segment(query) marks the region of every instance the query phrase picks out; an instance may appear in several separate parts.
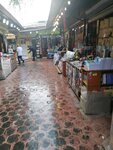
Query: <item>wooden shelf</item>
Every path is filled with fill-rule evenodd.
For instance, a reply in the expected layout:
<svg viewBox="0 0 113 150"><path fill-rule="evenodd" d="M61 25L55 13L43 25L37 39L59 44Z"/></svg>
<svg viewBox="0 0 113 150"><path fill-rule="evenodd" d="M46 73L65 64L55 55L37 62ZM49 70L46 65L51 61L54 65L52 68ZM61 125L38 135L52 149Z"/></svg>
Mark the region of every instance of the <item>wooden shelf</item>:
<svg viewBox="0 0 113 150"><path fill-rule="evenodd" d="M102 81L103 77L102 79L103 74L113 74L113 70L88 70L84 68L82 70L82 84L86 86L88 91L94 91L92 90L99 91L102 89L100 88L104 88L113 87L113 83L109 84L107 84L111 81L108 82L106 77L106 82L108 83L104 84Z"/></svg>

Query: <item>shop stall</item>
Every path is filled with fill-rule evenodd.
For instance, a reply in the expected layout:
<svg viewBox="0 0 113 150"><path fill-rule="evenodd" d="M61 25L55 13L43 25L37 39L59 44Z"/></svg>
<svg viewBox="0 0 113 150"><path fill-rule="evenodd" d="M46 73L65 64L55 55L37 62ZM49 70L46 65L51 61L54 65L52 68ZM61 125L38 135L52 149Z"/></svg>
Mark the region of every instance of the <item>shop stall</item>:
<svg viewBox="0 0 113 150"><path fill-rule="evenodd" d="M113 93L113 59L111 58L102 58L98 63L94 61L86 62L86 66L85 64L84 66L81 71L82 71L82 81L81 92L80 105L83 110L86 114L110 114L111 110L111 105Z"/></svg>
<svg viewBox="0 0 113 150"><path fill-rule="evenodd" d="M59 17L59 25L64 20L61 18L65 18L64 26L58 26L64 31L65 43L67 49L73 51L78 48L79 55L75 57L78 62L73 60L69 61L70 60L66 61L66 72L67 80L70 86L74 92L77 96L80 102L80 106L82 110L85 114L95 115L106 114L111 114L112 110L113 92L113 0L86 1L84 2L80 0L78 3L71 1L72 5L68 8L65 9L68 11L64 12L64 8L63 4L61 9L65 15ZM112 118L111 131L110 146L109 150L113 150L113 116ZM97 62L93 59L98 56L101 58L101 62ZM59 64L63 73L63 63L61 60ZM56 20L54 22L58 19L59 12L57 12ZM77 65L80 64L80 60L82 61L82 66ZM68 26L65 31L65 25ZM52 18L49 22L53 22Z"/></svg>
<svg viewBox="0 0 113 150"><path fill-rule="evenodd" d="M1 57L0 58L0 79L5 79L11 72L10 58L3 56Z"/></svg>
<svg viewBox="0 0 113 150"><path fill-rule="evenodd" d="M93 115L106 114L110 114L111 112L111 105L113 93L113 59L111 58L102 58L101 57L100 62L97 63L96 60L85 61L84 64L79 61L72 61L74 62L67 61L66 64L66 72L67 80L70 86L78 98L80 102L80 106L84 113L87 114Z"/></svg>
<svg viewBox="0 0 113 150"><path fill-rule="evenodd" d="M16 69L17 65L15 54L2 54L2 56L0 58L0 80L5 79L6 79L6 78L10 73Z"/></svg>
<svg viewBox="0 0 113 150"><path fill-rule="evenodd" d="M80 95L81 91L80 87L81 89L81 63L79 61L75 61L71 62L67 61L66 64L66 73L68 82L70 86L80 101Z"/></svg>

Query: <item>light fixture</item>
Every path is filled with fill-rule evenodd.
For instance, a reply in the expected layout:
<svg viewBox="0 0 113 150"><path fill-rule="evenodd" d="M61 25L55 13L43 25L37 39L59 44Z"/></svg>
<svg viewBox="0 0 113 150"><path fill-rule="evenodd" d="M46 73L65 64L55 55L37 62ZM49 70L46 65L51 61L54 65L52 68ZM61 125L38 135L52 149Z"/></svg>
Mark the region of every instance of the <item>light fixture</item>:
<svg viewBox="0 0 113 150"><path fill-rule="evenodd" d="M56 19L59 17L57 14Z"/></svg>
<svg viewBox="0 0 113 150"><path fill-rule="evenodd" d="M84 24L80 26L79 29L83 28L84 26Z"/></svg>
<svg viewBox="0 0 113 150"><path fill-rule="evenodd" d="M81 28L84 27L84 23L81 27Z"/></svg>
<svg viewBox="0 0 113 150"><path fill-rule="evenodd" d="M7 19L6 24L7 25L9 25L9 21Z"/></svg>
<svg viewBox="0 0 113 150"><path fill-rule="evenodd" d="M61 17L63 14L63 12L61 12Z"/></svg>
<svg viewBox="0 0 113 150"><path fill-rule="evenodd" d="M11 22L10 27L13 27L13 23L12 24Z"/></svg>
<svg viewBox="0 0 113 150"><path fill-rule="evenodd" d="M58 27L58 25L57 25L53 28L53 32L55 32Z"/></svg>
<svg viewBox="0 0 113 150"><path fill-rule="evenodd" d="M29 33L32 34L32 32Z"/></svg>
<svg viewBox="0 0 113 150"><path fill-rule="evenodd" d="M59 23L57 20L56 22L55 21L53 25L55 28L56 24L58 27Z"/></svg>
<svg viewBox="0 0 113 150"><path fill-rule="evenodd" d="M57 21L56 20L55 25L59 25L59 22Z"/></svg>
<svg viewBox="0 0 113 150"><path fill-rule="evenodd" d="M65 6L64 10L66 11L67 9Z"/></svg>
<svg viewBox="0 0 113 150"><path fill-rule="evenodd" d="M53 32L55 32L56 28L53 28Z"/></svg>
<svg viewBox="0 0 113 150"><path fill-rule="evenodd" d="M74 28L71 30L74 31Z"/></svg>
<svg viewBox="0 0 113 150"><path fill-rule="evenodd" d="M53 27L55 27L55 23L54 22Z"/></svg>
<svg viewBox="0 0 113 150"><path fill-rule="evenodd" d="M6 23L6 19L4 17L3 22L4 23Z"/></svg>
<svg viewBox="0 0 113 150"><path fill-rule="evenodd" d="M16 28L16 25L14 25L14 28Z"/></svg>
<svg viewBox="0 0 113 150"><path fill-rule="evenodd" d="M71 1L69 0L68 3L69 6L71 3Z"/></svg>
<svg viewBox="0 0 113 150"><path fill-rule="evenodd" d="M59 20L61 17L62 16L59 16Z"/></svg>
<svg viewBox="0 0 113 150"><path fill-rule="evenodd" d="M35 32L38 33L38 31Z"/></svg>

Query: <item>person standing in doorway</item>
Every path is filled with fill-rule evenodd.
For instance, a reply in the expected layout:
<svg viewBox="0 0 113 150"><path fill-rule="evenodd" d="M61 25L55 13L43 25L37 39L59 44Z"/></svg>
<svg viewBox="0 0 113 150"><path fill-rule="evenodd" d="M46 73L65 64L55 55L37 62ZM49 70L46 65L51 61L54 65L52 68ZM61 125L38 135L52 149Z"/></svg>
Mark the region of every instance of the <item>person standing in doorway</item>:
<svg viewBox="0 0 113 150"><path fill-rule="evenodd" d="M22 57L23 53L22 55L23 50L21 46L17 45L17 53L18 59L18 63L21 64L21 60L24 64L24 61Z"/></svg>

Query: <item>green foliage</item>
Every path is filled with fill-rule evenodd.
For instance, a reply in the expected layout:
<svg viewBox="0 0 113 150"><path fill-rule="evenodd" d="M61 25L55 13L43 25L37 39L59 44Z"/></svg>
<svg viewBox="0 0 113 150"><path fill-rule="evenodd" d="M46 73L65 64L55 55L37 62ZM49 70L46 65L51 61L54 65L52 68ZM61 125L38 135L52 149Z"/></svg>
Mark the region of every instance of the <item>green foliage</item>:
<svg viewBox="0 0 113 150"><path fill-rule="evenodd" d="M37 33L40 35L59 35L60 33L60 31L58 27L54 33L52 30L52 29L41 30Z"/></svg>
<svg viewBox="0 0 113 150"><path fill-rule="evenodd" d="M11 4L15 6L20 6L20 2L23 0L10 0L10 6Z"/></svg>

